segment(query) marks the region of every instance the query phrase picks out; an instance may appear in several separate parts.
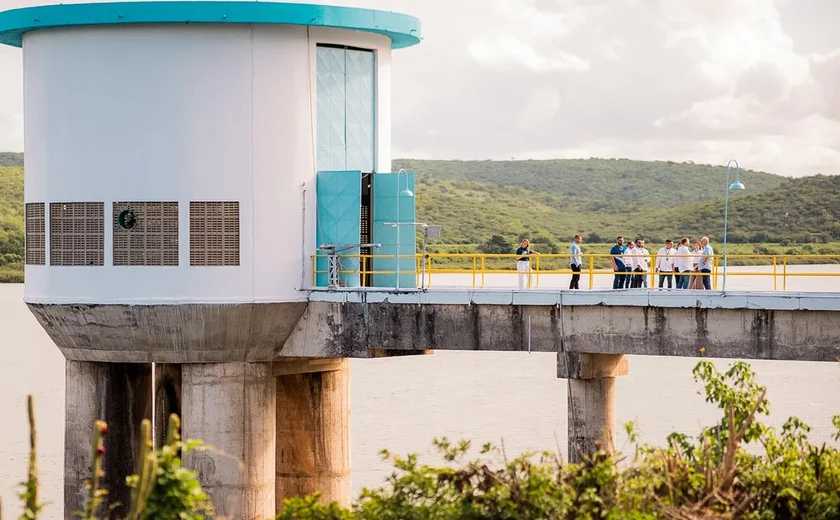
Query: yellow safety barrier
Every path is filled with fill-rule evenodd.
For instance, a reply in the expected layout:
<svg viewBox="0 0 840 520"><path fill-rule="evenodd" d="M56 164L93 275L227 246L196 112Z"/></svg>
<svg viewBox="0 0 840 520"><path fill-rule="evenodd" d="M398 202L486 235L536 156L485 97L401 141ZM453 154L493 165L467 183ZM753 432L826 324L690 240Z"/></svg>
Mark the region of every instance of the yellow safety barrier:
<svg viewBox="0 0 840 520"><path fill-rule="evenodd" d="M570 254L544 254L531 256L527 273L516 271L516 254L429 253L424 260L421 255L400 255L400 259L414 259L412 270L399 270L399 275L415 275L417 287L431 288L436 275L468 275L471 283L459 284L476 288L485 288L488 275L515 275L526 274L528 288L540 288L540 275L575 275L569 266ZM788 264L807 264L840 263L840 255L748 255L727 255L728 263L727 277L772 277L772 286L774 291L779 289L778 278L781 277L781 290L787 290L787 278L804 277L840 277L840 271L798 272L788 272ZM364 269L364 265L373 265L373 259L396 259L393 255L339 255L339 276L360 275L361 286L367 286L373 275L397 275L396 269L384 270ZM619 274L609 267L611 254L581 254L582 266L581 279L588 278L588 288L593 289L596 276L612 276ZM682 276L710 276L713 289L717 289L719 279L723 274L722 255L714 255L711 273L693 272L667 273ZM658 274L653 268L642 272L620 273L624 275L641 275L649 280L649 288L655 288ZM316 286L317 274L327 275L327 270L317 270L317 258L327 258L322 255L311 255L312 286ZM768 270L752 271L731 270L732 267L742 267L746 265L741 261L749 261L751 266L768 268ZM657 255L645 256L651 266L656 266ZM359 264L359 269L346 269L345 265ZM683 258L686 255L669 255L668 259ZM626 255L627 258L640 258L640 255ZM778 267L781 260L781 273ZM741 265L732 266L733 262ZM564 265L558 268L556 264Z"/></svg>

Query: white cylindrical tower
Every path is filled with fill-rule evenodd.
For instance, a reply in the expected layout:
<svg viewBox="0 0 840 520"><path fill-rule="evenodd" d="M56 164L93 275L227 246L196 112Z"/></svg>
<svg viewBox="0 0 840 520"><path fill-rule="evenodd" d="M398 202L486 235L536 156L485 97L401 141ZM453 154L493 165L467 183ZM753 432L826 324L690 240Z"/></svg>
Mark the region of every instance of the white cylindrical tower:
<svg viewBox="0 0 840 520"><path fill-rule="evenodd" d="M298 358L351 356L345 346L296 341L301 335L333 326L336 317L306 315L316 240L364 242L375 223L398 264L401 241L389 243L391 228L381 220L413 221L413 207L389 214L394 176L381 176L379 221L370 214L372 174L390 171L390 50L419 43L419 21L396 13L315 5L254 2L189 1L53 5L0 12L0 43L24 48L26 303L66 357L65 518L85 508L84 482L90 469L89 427L96 417L108 422L104 483L115 516L124 517L130 498L125 482L136 466L137 426L142 418L154 418L158 431L165 431L168 412L182 415L184 436L202 439L221 450L192 454L184 463L196 470L219 515L233 520L273 517L289 494L317 490L325 500L349 500L349 375L346 361L315 362ZM312 467L313 445L321 462Z"/></svg>
<svg viewBox="0 0 840 520"><path fill-rule="evenodd" d="M311 279L311 255L315 252L316 172L320 170L390 171L390 50L419 43L419 21L396 13L315 5L238 2L134 3L43 6L0 13L0 42L23 47L25 90L25 195L27 223L26 301L68 359L88 361L146 361L191 362L270 359L280 349L303 312Z"/></svg>

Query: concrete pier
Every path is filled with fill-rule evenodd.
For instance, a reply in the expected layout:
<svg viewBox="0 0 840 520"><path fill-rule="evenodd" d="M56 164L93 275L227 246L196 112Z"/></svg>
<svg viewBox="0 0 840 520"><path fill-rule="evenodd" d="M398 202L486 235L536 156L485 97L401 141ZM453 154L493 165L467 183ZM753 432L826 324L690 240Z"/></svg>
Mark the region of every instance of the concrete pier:
<svg viewBox="0 0 840 520"><path fill-rule="evenodd" d="M324 502L337 501L345 506L350 504L350 427L349 390L350 368L348 359L329 360L303 360L296 362L274 364L277 376L277 414L276 487L277 511L281 509L283 498L310 495L319 491Z"/></svg>
<svg viewBox="0 0 840 520"><path fill-rule="evenodd" d="M145 418L151 418L152 403L151 380L151 364L93 363L67 360L65 365L66 381L64 487L64 516L67 520L77 518L73 513L84 510L87 494L84 483L91 478L93 425L95 420L100 419L108 422L108 431L104 439L106 452L103 458L104 477L101 481L101 487L108 491L108 499L111 504L120 503L111 513L116 517L124 517L130 500L129 490L125 483L125 478L135 472L137 456L139 452L139 424Z"/></svg>
<svg viewBox="0 0 840 520"><path fill-rule="evenodd" d="M184 364L181 368L182 390L183 438L188 439L201 439L214 449L190 454L185 461L185 465L197 471L202 485L210 495L218 516L236 520L263 520L275 516L275 408L276 392L271 363Z"/></svg>
<svg viewBox="0 0 840 520"><path fill-rule="evenodd" d="M153 424L155 446L160 447L165 443L168 430L169 417L172 413L181 417L181 390L182 384L181 365L173 364L155 363L154 368L154 391L155 404Z"/></svg>
<svg viewBox="0 0 840 520"><path fill-rule="evenodd" d="M568 398L568 458L570 462L581 462L586 455L595 452L599 446L610 453L615 451L615 377L628 374L628 361L626 356L609 354L577 354L560 352L558 356L558 377L569 379Z"/></svg>

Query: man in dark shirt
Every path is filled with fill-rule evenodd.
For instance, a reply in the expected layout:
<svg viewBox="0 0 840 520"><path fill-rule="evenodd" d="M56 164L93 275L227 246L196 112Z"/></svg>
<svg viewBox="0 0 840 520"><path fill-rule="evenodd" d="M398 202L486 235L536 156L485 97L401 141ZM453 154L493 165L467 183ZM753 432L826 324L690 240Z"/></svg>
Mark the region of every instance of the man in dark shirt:
<svg viewBox="0 0 840 520"><path fill-rule="evenodd" d="M623 243L623 237L619 236L616 240L616 244L610 249L611 260L615 274L613 286L613 289L623 288L625 280L625 265L621 254L624 252Z"/></svg>

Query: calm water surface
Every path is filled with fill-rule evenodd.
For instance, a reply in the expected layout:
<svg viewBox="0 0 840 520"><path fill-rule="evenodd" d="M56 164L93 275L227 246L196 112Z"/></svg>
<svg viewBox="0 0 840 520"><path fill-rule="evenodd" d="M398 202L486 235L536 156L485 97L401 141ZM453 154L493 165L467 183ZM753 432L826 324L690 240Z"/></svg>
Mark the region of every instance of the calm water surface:
<svg viewBox="0 0 840 520"><path fill-rule="evenodd" d="M377 486L391 470L377 456L382 447L398 453L417 452L432 462L431 441L435 436L472 439L475 443L503 441L508 454L535 449L566 449L566 382L555 378L555 354L438 352L431 356L352 361L352 458L354 494L363 486ZM28 392L36 396L43 500L50 502L43 518L61 519L64 404L64 359L23 304L23 285L0 285L0 418L0 492L7 517L18 517L16 484L26 477L28 434L26 424L25 397ZM699 426L714 421L717 413L704 403L690 374L696 359L632 357L630 375L617 380L617 422L637 421L644 442L660 443L671 430L694 433ZM774 424L780 424L787 417L794 414L813 426L812 440L831 441L831 416L840 413L840 365L834 364L753 361L761 383L768 385ZM840 290L840 277L814 284L820 290ZM620 435L617 445L625 445L626 439ZM763 291L766 281L756 288Z"/></svg>

